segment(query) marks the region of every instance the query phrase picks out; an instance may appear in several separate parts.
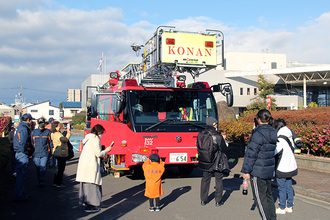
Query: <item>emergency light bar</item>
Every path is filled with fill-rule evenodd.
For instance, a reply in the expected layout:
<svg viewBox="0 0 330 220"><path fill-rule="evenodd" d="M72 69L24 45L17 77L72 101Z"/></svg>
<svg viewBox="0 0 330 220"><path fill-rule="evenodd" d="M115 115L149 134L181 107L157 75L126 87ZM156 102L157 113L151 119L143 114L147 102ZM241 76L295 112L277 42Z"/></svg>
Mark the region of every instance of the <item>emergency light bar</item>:
<svg viewBox="0 0 330 220"><path fill-rule="evenodd" d="M208 83L206 82L198 82L194 83L188 84L188 88L199 89L209 89L210 87Z"/></svg>

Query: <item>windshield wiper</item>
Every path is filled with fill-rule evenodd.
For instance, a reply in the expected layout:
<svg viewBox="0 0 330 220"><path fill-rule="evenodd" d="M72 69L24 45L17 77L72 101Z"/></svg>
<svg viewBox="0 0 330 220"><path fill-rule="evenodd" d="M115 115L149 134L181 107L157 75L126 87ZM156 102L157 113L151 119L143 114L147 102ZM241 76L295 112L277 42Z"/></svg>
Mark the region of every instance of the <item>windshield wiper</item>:
<svg viewBox="0 0 330 220"><path fill-rule="evenodd" d="M155 124L150 126L151 127L146 128L145 131L147 131L163 123L167 121L175 121L178 119L172 118L168 118L164 119L164 120L159 122Z"/></svg>
<svg viewBox="0 0 330 220"><path fill-rule="evenodd" d="M205 127L200 125L189 122L185 122L183 123L179 123L182 125L190 125L200 128L205 129Z"/></svg>

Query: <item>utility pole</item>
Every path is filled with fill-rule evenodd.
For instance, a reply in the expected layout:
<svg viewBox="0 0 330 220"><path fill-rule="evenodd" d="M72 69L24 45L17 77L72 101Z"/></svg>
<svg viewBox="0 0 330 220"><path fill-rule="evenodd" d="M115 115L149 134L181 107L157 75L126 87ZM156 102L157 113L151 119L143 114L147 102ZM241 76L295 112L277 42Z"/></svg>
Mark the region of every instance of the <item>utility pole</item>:
<svg viewBox="0 0 330 220"><path fill-rule="evenodd" d="M20 108L19 116L21 119L22 113L22 105L23 101L22 90L22 83L21 86L19 96L20 104L19 102Z"/></svg>

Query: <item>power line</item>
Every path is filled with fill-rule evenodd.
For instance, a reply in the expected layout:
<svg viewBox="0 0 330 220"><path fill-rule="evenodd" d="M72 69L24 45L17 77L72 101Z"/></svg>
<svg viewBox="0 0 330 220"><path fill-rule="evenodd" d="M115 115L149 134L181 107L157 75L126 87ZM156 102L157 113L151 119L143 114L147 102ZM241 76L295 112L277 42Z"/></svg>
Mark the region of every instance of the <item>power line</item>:
<svg viewBox="0 0 330 220"><path fill-rule="evenodd" d="M66 92L53 91L45 90L34 89L23 87L22 89L30 90L33 91L44 92L55 93L66 94ZM14 87L12 88L0 88L0 90L6 90L13 89L11 90L16 89L20 89L20 87Z"/></svg>
<svg viewBox="0 0 330 220"><path fill-rule="evenodd" d="M55 93L66 94L66 92L62 92L54 91L44 90L34 89L23 87L23 89L34 91L43 92Z"/></svg>
<svg viewBox="0 0 330 220"><path fill-rule="evenodd" d="M0 88L2 90L15 89L20 89L20 87L16 87L12 88Z"/></svg>

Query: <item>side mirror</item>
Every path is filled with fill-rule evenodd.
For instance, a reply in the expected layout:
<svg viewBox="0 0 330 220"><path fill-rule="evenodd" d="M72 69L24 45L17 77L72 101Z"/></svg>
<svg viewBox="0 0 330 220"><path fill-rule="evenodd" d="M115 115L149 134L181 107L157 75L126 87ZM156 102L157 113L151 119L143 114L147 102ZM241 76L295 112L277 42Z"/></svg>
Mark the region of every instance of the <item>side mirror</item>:
<svg viewBox="0 0 330 220"><path fill-rule="evenodd" d="M232 105L233 107L233 92L232 87L230 83L219 83L219 84L211 86L212 91L215 92L221 92L226 98L227 106L231 107Z"/></svg>
<svg viewBox="0 0 330 220"><path fill-rule="evenodd" d="M126 96L122 95L117 95L117 99L118 97L117 101L116 110L115 114L120 114L124 108L125 104L125 99L124 97Z"/></svg>
<svg viewBox="0 0 330 220"><path fill-rule="evenodd" d="M211 86L212 91L215 92L220 92L220 85L218 84L219 85L215 85Z"/></svg>

